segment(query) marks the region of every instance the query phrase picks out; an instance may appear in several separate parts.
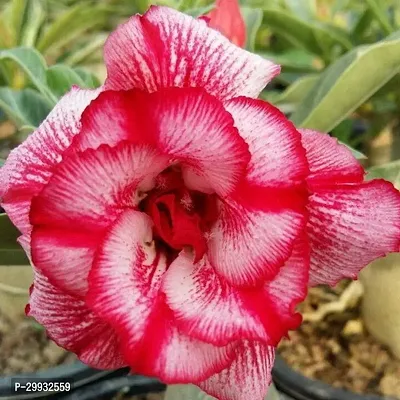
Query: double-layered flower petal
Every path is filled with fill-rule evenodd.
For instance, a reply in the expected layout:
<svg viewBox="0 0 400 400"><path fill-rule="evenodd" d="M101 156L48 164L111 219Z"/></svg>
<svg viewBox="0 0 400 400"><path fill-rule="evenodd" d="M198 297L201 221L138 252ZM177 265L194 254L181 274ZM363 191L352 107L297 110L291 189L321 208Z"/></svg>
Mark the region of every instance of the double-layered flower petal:
<svg viewBox="0 0 400 400"><path fill-rule="evenodd" d="M99 368L117 368L128 364L134 372L157 377L167 383L193 383L220 400L263 399L269 386L276 344L302 321L295 306L305 298L308 284L333 283L344 277L355 277L362 267L381 255L400 249L400 197L391 184L381 181L363 182L364 171L347 149L328 136L308 130L298 131L278 109L256 98L265 85L279 72L279 67L236 46L205 23L164 7L153 7L143 16L134 16L111 35L104 50L109 77L103 87L93 92L74 88L59 103L39 128L19 147L12 152L0 173L0 192L2 205L22 234L20 240L35 265L35 280L27 313L43 324L56 343L78 354L82 361Z"/></svg>
<svg viewBox="0 0 400 400"><path fill-rule="evenodd" d="M400 214L399 193L392 184L383 180L364 181L364 170L345 146L339 145L335 139L311 130L301 130L302 142L307 154L310 171L307 182L311 194L308 207L309 217L307 228L311 250L310 285L323 284L335 285L340 279L347 278L356 279L360 270L375 259L400 250Z"/></svg>
<svg viewBox="0 0 400 400"><path fill-rule="evenodd" d="M100 369L116 369L127 365L120 351L120 340L112 327L101 319L87 307L84 298L77 296L73 296L49 282L45 275L35 270L34 284L31 289L30 302L26 311L28 315L33 317L46 327L48 336L60 346L77 354L82 362L95 366Z"/></svg>
<svg viewBox="0 0 400 400"><path fill-rule="evenodd" d="M209 28L205 21L195 19L167 8L152 6L144 16L136 15L111 34L105 46L105 60L108 72L107 80L105 85L107 89L123 90L137 88L152 92L167 87L202 87L210 94L220 99L227 99L242 95L250 97L257 97L266 84L279 73L280 67L269 61L232 45L228 39L218 32Z"/></svg>

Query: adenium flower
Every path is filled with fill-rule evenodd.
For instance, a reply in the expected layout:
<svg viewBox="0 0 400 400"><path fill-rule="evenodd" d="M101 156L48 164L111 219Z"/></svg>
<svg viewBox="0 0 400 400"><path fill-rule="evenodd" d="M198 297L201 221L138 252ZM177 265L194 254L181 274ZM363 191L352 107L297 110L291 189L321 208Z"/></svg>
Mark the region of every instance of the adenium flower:
<svg viewBox="0 0 400 400"><path fill-rule="evenodd" d="M223 34L233 43L240 47L245 47L246 41L246 25L240 9L239 0L217 0L215 3L215 8L206 16L209 20L209 26L219 31Z"/></svg>
<svg viewBox="0 0 400 400"><path fill-rule="evenodd" d="M268 389L276 344L302 321L295 306L305 298L308 285L334 284L343 277L355 278L362 267L386 253L400 250L400 196L390 183L380 180L364 182L364 171L347 148L323 133L296 129L276 107L255 98L280 69L275 64L239 48L205 23L165 7L152 7L144 16L136 15L112 33L104 47L108 78L99 90L83 90L75 87L63 97L39 128L10 155L0 174L1 204L22 234L19 240L33 262L35 277L26 313L45 326L50 337L61 346L77 354L82 361L96 368L109 369L130 366L133 372L157 377L166 383L193 383L220 400L262 400Z"/></svg>

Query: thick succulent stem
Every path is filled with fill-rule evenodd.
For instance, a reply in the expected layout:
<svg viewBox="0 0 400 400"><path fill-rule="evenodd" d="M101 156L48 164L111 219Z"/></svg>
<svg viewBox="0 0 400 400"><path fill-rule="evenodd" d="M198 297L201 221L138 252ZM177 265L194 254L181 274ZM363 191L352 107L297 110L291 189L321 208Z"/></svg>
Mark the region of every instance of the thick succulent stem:
<svg viewBox="0 0 400 400"><path fill-rule="evenodd" d="M362 304L362 310L364 322L369 332L377 339L388 346L397 357L400 358L400 314L398 310L400 302L400 254L390 254L389 256L375 261L362 271L360 275L360 280L364 288L364 292ZM370 165L378 165L386 163L399 156L398 152L399 144L399 132L395 136L394 123L387 126L370 144L369 153L369 157Z"/></svg>
<svg viewBox="0 0 400 400"><path fill-rule="evenodd" d="M396 357L400 358L400 314L398 309L400 302L400 254L395 253L376 261L363 270L359 276L364 288L364 292L362 304L363 319L368 330L376 339L388 346Z"/></svg>

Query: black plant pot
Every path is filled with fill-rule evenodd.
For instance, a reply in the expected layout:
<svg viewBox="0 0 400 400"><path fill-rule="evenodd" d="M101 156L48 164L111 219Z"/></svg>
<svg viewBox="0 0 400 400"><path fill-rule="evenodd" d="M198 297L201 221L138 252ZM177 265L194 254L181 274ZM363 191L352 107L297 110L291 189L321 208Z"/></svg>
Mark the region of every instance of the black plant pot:
<svg viewBox="0 0 400 400"><path fill-rule="evenodd" d="M166 390L166 385L153 378L143 377L144 376L130 375L132 376L121 377L95 383L81 388L71 393L60 396L60 400L112 400L117 395L123 394L125 396L140 395L161 392ZM279 400L295 400L288 395L279 392Z"/></svg>
<svg viewBox="0 0 400 400"><path fill-rule="evenodd" d="M295 371L278 355L277 355L272 375L273 375L273 380L278 390L287 395L294 400L399 400L392 397L383 397L375 395L363 395L355 393L342 389L334 387L321 381L311 379Z"/></svg>
<svg viewBox="0 0 400 400"><path fill-rule="evenodd" d="M71 384L71 390L67 393L71 393L85 385L98 383L116 377L126 375L129 370L123 369L112 371L104 371L93 369L78 361L68 365L62 365L33 373L29 374L21 374L10 376L0 376L0 400L39 399L58 399L62 397L62 393L53 393L41 391L36 392L32 390L28 391L21 388L16 390L15 383L38 382L46 382L50 383L63 382Z"/></svg>
<svg viewBox="0 0 400 400"><path fill-rule="evenodd" d="M161 392L165 390L166 386L154 378L150 378L136 375L129 375L94 383L86 386L67 394L58 397L63 400L112 400L117 394L132 395L139 395L151 393Z"/></svg>

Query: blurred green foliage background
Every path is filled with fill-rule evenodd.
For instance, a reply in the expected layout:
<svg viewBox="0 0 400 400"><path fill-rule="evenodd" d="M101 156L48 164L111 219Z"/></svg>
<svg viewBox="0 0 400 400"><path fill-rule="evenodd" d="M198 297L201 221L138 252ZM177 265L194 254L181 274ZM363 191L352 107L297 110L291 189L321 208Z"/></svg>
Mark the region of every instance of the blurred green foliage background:
<svg viewBox="0 0 400 400"><path fill-rule="evenodd" d="M247 49L282 65L282 72L261 96L276 105L299 126L331 132L343 142L362 151L383 131L397 127L400 110L400 2L395 0L241 0L240 4L247 26ZM15 145L25 138L43 119L59 98L74 84L89 88L98 86L106 79L102 59L102 48L108 33L134 13L142 13L152 4L168 5L197 17L210 11L214 5L214 0L106 0L101 2L93 0L8 0L0 3L0 97L1 121L6 122L7 133L0 131L0 140L4 137Z"/></svg>

